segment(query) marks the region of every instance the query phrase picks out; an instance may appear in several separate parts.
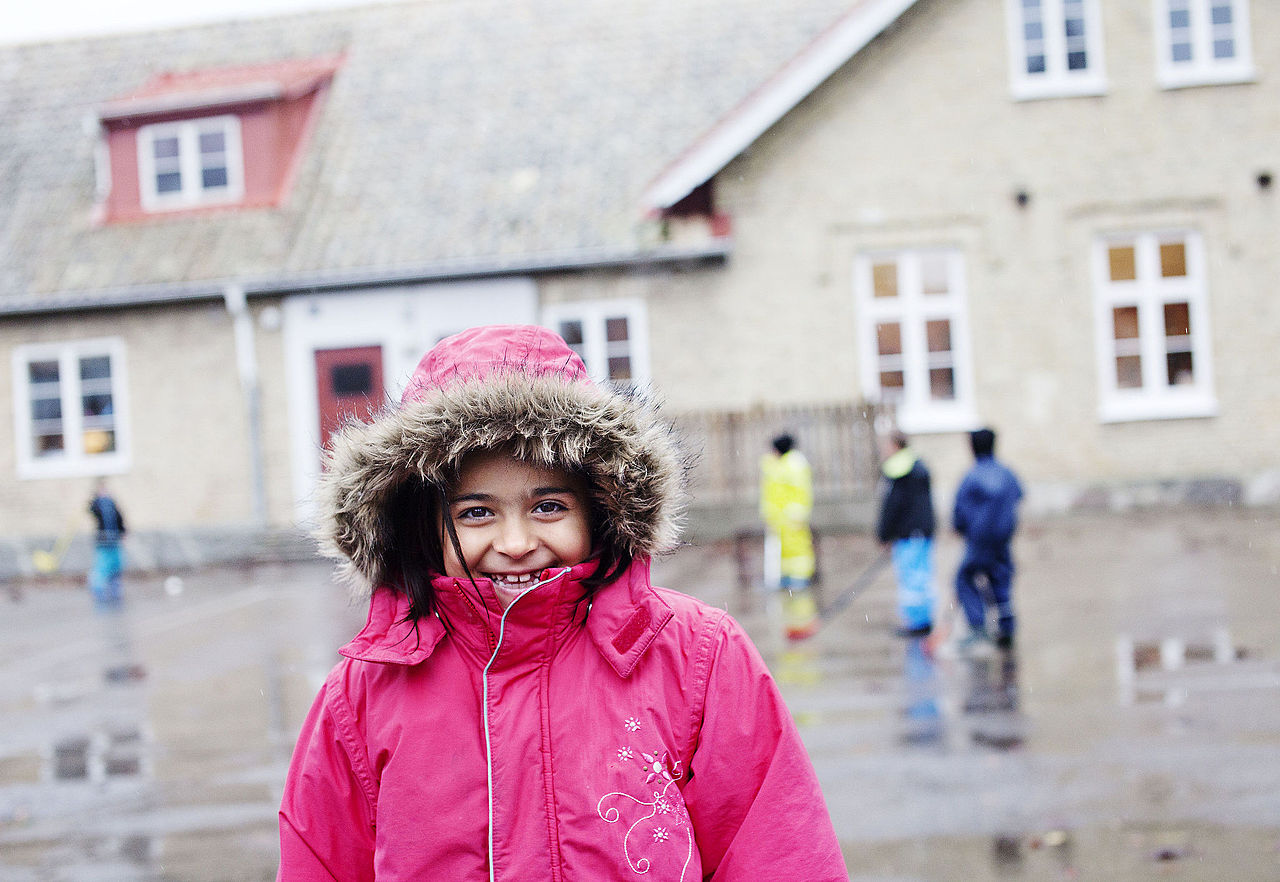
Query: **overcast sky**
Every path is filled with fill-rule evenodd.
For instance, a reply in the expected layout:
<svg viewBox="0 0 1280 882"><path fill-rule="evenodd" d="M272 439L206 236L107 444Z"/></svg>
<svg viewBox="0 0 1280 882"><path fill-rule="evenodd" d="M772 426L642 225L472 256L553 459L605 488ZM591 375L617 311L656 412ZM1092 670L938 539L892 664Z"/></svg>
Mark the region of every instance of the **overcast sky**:
<svg viewBox="0 0 1280 882"><path fill-rule="evenodd" d="M360 5L374 0L40 0L0 0L0 43L13 44L81 36L163 28L196 23L248 17L256 17L313 8Z"/></svg>

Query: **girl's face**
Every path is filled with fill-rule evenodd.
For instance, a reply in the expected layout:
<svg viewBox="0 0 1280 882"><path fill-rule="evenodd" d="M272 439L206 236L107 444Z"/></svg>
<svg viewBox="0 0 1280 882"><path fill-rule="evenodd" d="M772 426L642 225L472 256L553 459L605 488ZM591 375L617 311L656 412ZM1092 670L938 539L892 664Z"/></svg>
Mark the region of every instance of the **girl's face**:
<svg viewBox="0 0 1280 882"><path fill-rule="evenodd" d="M448 495L448 512L455 526L463 557L472 574L492 579L503 608L534 583L545 569L572 566L584 561L591 553L588 497L583 479L564 470L543 468L517 460L507 452L485 451L468 455L462 462L458 481ZM465 579L466 573L450 540L443 541L446 575Z"/></svg>

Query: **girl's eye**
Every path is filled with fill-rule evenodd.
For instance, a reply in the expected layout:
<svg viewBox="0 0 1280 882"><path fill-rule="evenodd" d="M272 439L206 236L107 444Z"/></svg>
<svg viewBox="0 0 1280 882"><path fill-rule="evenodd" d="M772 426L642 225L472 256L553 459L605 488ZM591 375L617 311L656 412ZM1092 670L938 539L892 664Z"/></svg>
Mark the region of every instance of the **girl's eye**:
<svg viewBox="0 0 1280 882"><path fill-rule="evenodd" d="M543 500L534 507L533 512L540 514L549 514L567 511L568 507L558 500Z"/></svg>
<svg viewBox="0 0 1280 882"><path fill-rule="evenodd" d="M458 512L456 516L457 520L481 519L488 516L489 512L486 508L478 506L464 509Z"/></svg>

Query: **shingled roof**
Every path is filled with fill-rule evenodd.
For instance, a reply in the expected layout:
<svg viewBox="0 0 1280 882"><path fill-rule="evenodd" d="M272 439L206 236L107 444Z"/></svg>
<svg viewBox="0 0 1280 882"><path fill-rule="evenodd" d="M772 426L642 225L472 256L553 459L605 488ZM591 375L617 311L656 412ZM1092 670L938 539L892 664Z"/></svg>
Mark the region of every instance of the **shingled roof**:
<svg viewBox="0 0 1280 882"><path fill-rule="evenodd" d="M645 228L641 194L685 149L859 3L854 0L617 0L602 4L574 0L422 0L189 28L0 48L0 311L81 307L150 292L156 300L209 295L227 280L239 280L253 291L287 290L357 278L429 275L432 268L553 264L569 255L640 253L653 244ZM143 93L161 72L198 82L200 70L343 57L290 197L282 207L160 216L144 221L102 225L93 221L96 120L114 100Z"/></svg>

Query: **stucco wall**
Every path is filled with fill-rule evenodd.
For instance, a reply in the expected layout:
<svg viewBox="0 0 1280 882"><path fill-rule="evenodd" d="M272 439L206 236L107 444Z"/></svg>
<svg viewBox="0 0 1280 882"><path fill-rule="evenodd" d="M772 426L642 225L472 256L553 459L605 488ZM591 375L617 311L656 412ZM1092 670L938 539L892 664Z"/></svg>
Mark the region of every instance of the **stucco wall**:
<svg viewBox="0 0 1280 882"><path fill-rule="evenodd" d="M158 309L130 309L73 316L7 320L0 324L0 348L6 352L23 343L71 341L107 337L122 339L126 356L129 406L126 416L132 436L131 466L109 480L133 530L141 531L216 525L247 525L253 522L253 484L246 406L239 378L230 316L220 301ZM91 476L20 480L16 477L13 445L0 445L0 532L10 535L48 535L61 531L67 519L83 512L95 479ZM268 509L273 523L289 523L287 428L279 333L258 328L256 339L263 384L263 430ZM0 409L13 414L12 361L0 361ZM79 526L87 530L90 521L85 514Z"/></svg>

